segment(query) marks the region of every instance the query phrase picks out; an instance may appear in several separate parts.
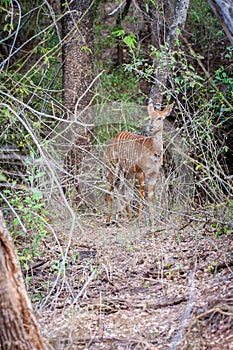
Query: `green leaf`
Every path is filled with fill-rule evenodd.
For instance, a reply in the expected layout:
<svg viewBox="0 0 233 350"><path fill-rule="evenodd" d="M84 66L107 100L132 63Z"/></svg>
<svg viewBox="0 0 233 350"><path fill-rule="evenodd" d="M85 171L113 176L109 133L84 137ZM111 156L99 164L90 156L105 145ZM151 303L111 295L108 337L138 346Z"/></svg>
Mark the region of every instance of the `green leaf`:
<svg viewBox="0 0 233 350"><path fill-rule="evenodd" d="M19 225L19 221L18 218L14 218L13 223L16 227L17 226Z"/></svg>
<svg viewBox="0 0 233 350"><path fill-rule="evenodd" d="M202 166L203 165L199 164L195 167L195 170L197 170L201 168Z"/></svg>
<svg viewBox="0 0 233 350"><path fill-rule="evenodd" d="M7 179L5 175L1 172L0 173L0 181L6 181Z"/></svg>
<svg viewBox="0 0 233 350"><path fill-rule="evenodd" d="M131 35L126 36L123 40L127 46L129 46L131 49L134 48L137 42L136 39L136 35L133 33L129 34Z"/></svg>
<svg viewBox="0 0 233 350"><path fill-rule="evenodd" d="M30 276L26 276L25 281L26 284L30 282L31 277Z"/></svg>
<svg viewBox="0 0 233 350"><path fill-rule="evenodd" d="M23 265L26 271L30 270L29 269L29 267L27 263L24 263Z"/></svg>
<svg viewBox="0 0 233 350"><path fill-rule="evenodd" d="M43 172L40 172L36 174L34 178L36 179L41 177L45 175L46 174L43 170Z"/></svg>
<svg viewBox="0 0 233 350"><path fill-rule="evenodd" d="M83 46L81 49L86 52L88 52L92 53L92 50L87 46Z"/></svg>
<svg viewBox="0 0 233 350"><path fill-rule="evenodd" d="M113 31L112 34L113 35L117 37L120 37L124 35L125 33L126 32L122 29L118 29L120 30Z"/></svg>
<svg viewBox="0 0 233 350"><path fill-rule="evenodd" d="M35 155L33 151L30 151L30 156L33 160L35 157Z"/></svg>
<svg viewBox="0 0 233 350"><path fill-rule="evenodd" d="M33 188L32 192L33 194L33 200L37 200L42 199L43 195L42 197L42 192L38 189L37 188Z"/></svg>

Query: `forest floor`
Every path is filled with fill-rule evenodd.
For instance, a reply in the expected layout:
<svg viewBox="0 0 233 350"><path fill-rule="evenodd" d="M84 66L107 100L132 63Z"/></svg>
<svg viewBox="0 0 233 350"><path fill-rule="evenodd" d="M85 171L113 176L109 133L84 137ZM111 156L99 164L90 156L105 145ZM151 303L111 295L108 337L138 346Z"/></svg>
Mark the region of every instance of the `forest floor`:
<svg viewBox="0 0 233 350"><path fill-rule="evenodd" d="M58 270L61 257L58 241L65 252L69 239L69 232L64 225L65 219L56 232L58 243L51 234L51 242L46 241L44 248L44 259L34 263L31 270L30 293L44 337L55 349L119 350L124 349L194 349L233 349L233 239L232 230L222 234L206 219L192 219L187 216L185 221L170 217L167 223L161 222L152 228L144 224L139 225L136 221L132 223L123 220L119 226L113 225L106 227L103 218L98 219L94 216L83 219L77 224L71 239L64 272L59 276ZM48 296L42 301L38 300L38 294Z"/></svg>

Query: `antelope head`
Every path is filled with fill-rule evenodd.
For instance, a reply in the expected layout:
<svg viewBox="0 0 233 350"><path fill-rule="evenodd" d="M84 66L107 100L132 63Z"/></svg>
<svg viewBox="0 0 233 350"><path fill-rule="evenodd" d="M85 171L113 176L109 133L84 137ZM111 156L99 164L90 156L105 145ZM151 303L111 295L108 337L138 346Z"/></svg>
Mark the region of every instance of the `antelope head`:
<svg viewBox="0 0 233 350"><path fill-rule="evenodd" d="M170 105L163 110L162 111L158 110L155 110L152 103L149 103L148 108L149 120L146 127L146 131L151 136L159 132L161 132L162 134L164 123L164 119L168 116L169 116L173 108L173 104Z"/></svg>

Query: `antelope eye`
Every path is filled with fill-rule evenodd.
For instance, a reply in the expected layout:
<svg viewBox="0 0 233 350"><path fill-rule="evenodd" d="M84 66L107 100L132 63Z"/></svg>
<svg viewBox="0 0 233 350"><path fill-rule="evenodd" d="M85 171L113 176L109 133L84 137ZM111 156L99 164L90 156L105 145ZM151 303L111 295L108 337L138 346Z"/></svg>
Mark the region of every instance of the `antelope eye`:
<svg viewBox="0 0 233 350"><path fill-rule="evenodd" d="M160 117L158 118L157 119L157 120L161 120L163 118Z"/></svg>

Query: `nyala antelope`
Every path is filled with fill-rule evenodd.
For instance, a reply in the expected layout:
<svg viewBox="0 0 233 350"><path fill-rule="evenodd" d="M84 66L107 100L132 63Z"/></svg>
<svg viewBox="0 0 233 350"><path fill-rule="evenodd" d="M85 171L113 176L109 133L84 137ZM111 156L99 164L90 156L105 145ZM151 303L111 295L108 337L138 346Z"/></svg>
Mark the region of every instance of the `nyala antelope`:
<svg viewBox="0 0 233 350"><path fill-rule="evenodd" d="M117 179L123 179L125 180L128 175L132 176L137 173L139 192L139 199L138 220L141 221L142 215L143 204L145 197L145 184L147 187L147 194L148 198L150 219L152 218L153 206L155 187L160 169L163 162L163 139L162 134L163 132L164 120L172 111L173 105L170 105L162 111L154 109L153 104L149 103L148 107L149 121L146 126L146 134L139 134L132 132L120 132L116 134L110 142L105 153L104 160L106 168L108 181L110 185L109 191L107 195L107 217L106 222L110 224L111 218L112 195ZM129 220L132 220L132 211L129 200L126 206Z"/></svg>

